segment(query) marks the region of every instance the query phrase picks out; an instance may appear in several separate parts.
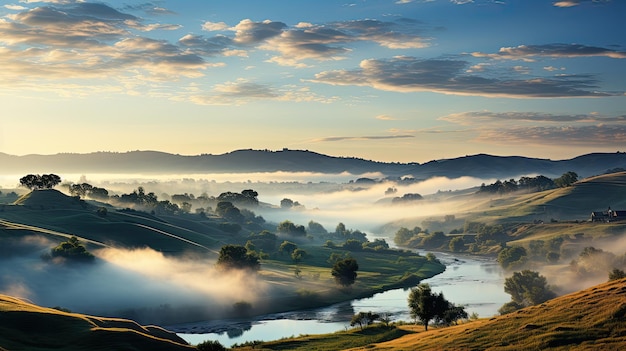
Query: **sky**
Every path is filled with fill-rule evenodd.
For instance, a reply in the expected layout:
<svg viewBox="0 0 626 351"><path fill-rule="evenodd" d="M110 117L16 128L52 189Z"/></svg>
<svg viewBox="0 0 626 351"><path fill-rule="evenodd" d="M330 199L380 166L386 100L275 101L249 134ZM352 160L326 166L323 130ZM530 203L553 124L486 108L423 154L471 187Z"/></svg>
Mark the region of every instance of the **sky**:
<svg viewBox="0 0 626 351"><path fill-rule="evenodd" d="M184 155L221 154L240 149L294 149L387 162L422 162L482 153L565 159L592 152L626 152L626 0L352 0L208 1L174 0L144 1L0 0L0 152L16 155L110 151L155 150Z"/></svg>

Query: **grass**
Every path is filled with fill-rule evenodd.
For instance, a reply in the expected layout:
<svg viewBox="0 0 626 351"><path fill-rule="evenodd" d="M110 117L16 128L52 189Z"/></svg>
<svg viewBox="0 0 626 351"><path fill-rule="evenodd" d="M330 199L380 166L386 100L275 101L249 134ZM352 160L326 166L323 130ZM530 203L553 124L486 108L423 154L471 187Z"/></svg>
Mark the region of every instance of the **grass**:
<svg viewBox="0 0 626 351"><path fill-rule="evenodd" d="M321 351L333 351L356 347L362 347L399 338L413 332L394 327L374 326L363 330L357 329L329 334L305 336L261 343L260 344L244 346L233 348L240 351L251 350L275 350L310 351L314 350Z"/></svg>
<svg viewBox="0 0 626 351"><path fill-rule="evenodd" d="M104 318L64 312L31 304L15 298L0 295L0 345L7 350L40 350L61 349L69 351L78 350L158 350L166 351L189 350L194 349L176 335L154 326L143 327L129 320L110 318Z"/></svg>
<svg viewBox="0 0 626 351"><path fill-rule="evenodd" d="M530 307L505 315L444 328L430 328L428 332L423 331L423 326L407 325L392 327L369 328L362 332L357 329L351 331L311 336L303 336L276 341L257 343L253 349L249 346L234 349L236 350L329 350L374 351L378 350L393 351L424 350L496 350L500 351L527 350L626 350L626 278L601 284L591 288L550 300L540 305Z"/></svg>

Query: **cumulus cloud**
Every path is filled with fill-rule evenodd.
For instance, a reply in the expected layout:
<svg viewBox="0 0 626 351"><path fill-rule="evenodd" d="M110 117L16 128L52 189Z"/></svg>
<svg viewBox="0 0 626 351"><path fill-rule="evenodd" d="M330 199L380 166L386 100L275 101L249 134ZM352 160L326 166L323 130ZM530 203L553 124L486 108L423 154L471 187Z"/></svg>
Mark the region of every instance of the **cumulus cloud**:
<svg viewBox="0 0 626 351"><path fill-rule="evenodd" d="M368 41L390 49L408 49L423 48L429 46L429 39L423 36L420 22L407 19L400 19L394 22L387 22L369 19L352 21L336 22L323 25L316 25L309 23L300 23L296 26L284 31L278 36L272 37L263 48L267 50L279 51L280 55L273 57L270 61L284 66L307 67L300 61L309 59L321 61L342 59L353 50L348 45L359 41Z"/></svg>
<svg viewBox="0 0 626 351"><path fill-rule="evenodd" d="M338 70L321 72L315 76L314 82L336 85L346 85L367 86L381 90L401 92L417 92L426 91L446 94L520 98L539 97L588 97L609 96L613 93L595 91L597 81L591 75L564 75L556 77L540 77L524 79L492 78L470 74L465 71L468 65L467 61L448 59L421 59L403 56L385 60L371 59L361 61L360 68L352 70Z"/></svg>
<svg viewBox="0 0 626 351"><path fill-rule="evenodd" d="M576 44L571 44L555 43L557 44L533 45L521 45L514 47L501 47L497 53L488 53L474 52L471 56L478 57L486 57L494 59L524 60L528 61L532 61L534 57L563 57L567 58L580 57L608 57L618 59L626 58L626 52L599 47Z"/></svg>

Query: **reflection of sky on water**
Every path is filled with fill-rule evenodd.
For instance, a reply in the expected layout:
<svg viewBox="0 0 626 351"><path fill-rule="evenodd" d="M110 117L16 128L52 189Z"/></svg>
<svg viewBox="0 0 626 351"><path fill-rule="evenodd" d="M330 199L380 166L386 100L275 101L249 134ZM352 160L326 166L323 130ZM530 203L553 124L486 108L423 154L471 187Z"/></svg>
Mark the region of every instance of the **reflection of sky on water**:
<svg viewBox="0 0 626 351"><path fill-rule="evenodd" d="M239 324L230 332L199 334L188 334L180 333L178 334L193 345L206 340L216 340L228 347L236 343L258 340L268 341L293 336L328 333L350 328L349 323L352 316L359 312L367 312L386 313L392 321L411 321L407 301L409 290L398 289L378 294L370 298L362 299L308 311L297 311L265 316L265 319L257 322ZM458 258L438 252L437 256L448 266L444 273L423 281L431 285L435 292L443 292L446 299L456 304L465 306L468 314L475 312L481 317L489 317L496 314L499 307L510 300L510 296L504 292L503 286L505 275L495 261L491 261L479 258Z"/></svg>

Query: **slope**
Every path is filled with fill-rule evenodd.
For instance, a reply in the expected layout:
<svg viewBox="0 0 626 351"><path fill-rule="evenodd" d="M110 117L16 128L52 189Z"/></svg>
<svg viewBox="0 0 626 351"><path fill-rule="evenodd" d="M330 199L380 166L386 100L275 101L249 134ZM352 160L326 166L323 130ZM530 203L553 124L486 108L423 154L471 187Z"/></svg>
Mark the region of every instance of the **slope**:
<svg viewBox="0 0 626 351"><path fill-rule="evenodd" d="M143 350L164 351L191 350L195 349L175 334L155 326L142 326L130 320L110 318L103 318L64 312L31 304L5 295L0 295L0 347L9 350L28 350L35 351L40 350L61 349L69 351L76 350Z"/></svg>
<svg viewBox="0 0 626 351"><path fill-rule="evenodd" d="M626 278L605 283L591 288L550 300L540 305L526 308L510 314L447 328L438 329L407 335L392 341L351 349L352 351L361 350L385 350L390 351L413 350L587 350L615 350L626 349ZM413 330L424 330L420 327L402 327Z"/></svg>

